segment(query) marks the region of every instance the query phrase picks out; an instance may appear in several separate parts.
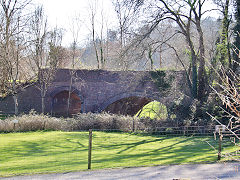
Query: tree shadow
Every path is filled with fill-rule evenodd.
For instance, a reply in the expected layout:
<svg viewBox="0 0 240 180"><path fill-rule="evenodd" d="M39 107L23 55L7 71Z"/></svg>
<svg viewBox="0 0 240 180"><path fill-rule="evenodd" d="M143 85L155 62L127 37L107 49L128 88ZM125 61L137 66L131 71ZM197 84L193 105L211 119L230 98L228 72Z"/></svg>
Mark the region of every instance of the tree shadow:
<svg viewBox="0 0 240 180"><path fill-rule="evenodd" d="M162 138L159 138L151 140L144 140L138 141L131 143L122 143L113 146L119 147L123 147L116 153L103 158L99 158L93 159L93 163L99 163L110 162L119 164L119 163L131 162L131 161L139 163L145 165L150 163L155 164L155 163L160 164L171 164L193 162L212 161L216 161L217 156L211 156L211 149L208 145L201 142L192 137L182 137L183 139L169 145L164 144L163 147L161 144L164 140L171 139L171 137L166 137ZM146 149L145 152L142 152L137 149L137 146L142 145L147 147L149 143L157 143L162 147L154 149L152 148ZM204 153L209 153L209 157L202 157ZM127 151L131 149L135 149L135 153L132 152L128 153ZM107 150L108 148L106 145L101 147ZM112 148L112 145L108 145ZM128 163L126 164L132 164ZM134 164L131 165L134 166Z"/></svg>
<svg viewBox="0 0 240 180"><path fill-rule="evenodd" d="M209 145L200 140L203 138L189 137L172 137L156 135L139 135L109 132L108 133L98 132L100 133L94 132L93 135L92 168L107 168L123 166L135 166L159 164L173 164L208 161L216 161L217 157ZM88 137L88 133L64 132L54 138L50 137L40 138L36 140L27 140L25 139L17 141L10 145L0 147L0 157L2 165L1 167L2 171L9 172L27 172L31 171L46 172L52 169L71 169L78 168L78 170L87 168ZM213 145L217 147L217 143L210 138L205 138L216 143ZM26 164L18 163L23 160L26 161ZM43 159L46 163L42 163ZM11 161L11 165L7 163Z"/></svg>

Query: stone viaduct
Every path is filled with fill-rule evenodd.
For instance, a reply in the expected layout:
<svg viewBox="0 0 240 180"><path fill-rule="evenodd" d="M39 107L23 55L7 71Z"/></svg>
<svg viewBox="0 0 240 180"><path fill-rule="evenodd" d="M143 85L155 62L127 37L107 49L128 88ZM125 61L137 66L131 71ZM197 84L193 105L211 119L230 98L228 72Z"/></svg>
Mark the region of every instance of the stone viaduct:
<svg viewBox="0 0 240 180"><path fill-rule="evenodd" d="M181 96L183 96L189 100L191 95L187 83L184 71L166 71L166 76L163 78L173 77L173 80L170 85L170 88L166 91L161 90L156 84L155 80L152 76L150 71L116 71L94 70L77 70L74 83L72 87L71 100L70 113L74 114L82 112L97 112L108 111L112 113L117 113L133 115L135 113L142 107L149 102L155 100L162 102L167 106ZM45 101L46 112L49 113L60 116L66 114L67 101L70 82L70 71L67 69L59 69L51 85L48 89ZM41 99L40 92L36 87L36 85L32 85L19 92L19 111L26 113L33 109L41 113ZM9 113L14 113L13 97L9 96L0 100L0 112Z"/></svg>

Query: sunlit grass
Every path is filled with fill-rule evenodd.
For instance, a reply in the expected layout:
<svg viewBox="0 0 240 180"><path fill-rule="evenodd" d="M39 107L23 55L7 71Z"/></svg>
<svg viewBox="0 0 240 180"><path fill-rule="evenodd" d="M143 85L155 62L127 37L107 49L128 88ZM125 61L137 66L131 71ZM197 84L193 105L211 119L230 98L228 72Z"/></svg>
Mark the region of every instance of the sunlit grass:
<svg viewBox="0 0 240 180"><path fill-rule="evenodd" d="M210 137L171 137L163 136L141 135L137 135L125 133L117 133L97 132L93 131L92 169L112 168L114 167L145 166L188 163L213 162L217 160L217 152L205 142L210 142L213 146L217 148L217 143ZM71 171L87 170L88 148L88 132L30 132L28 133L18 133L0 134L0 176L4 176L28 173L66 172ZM233 148L228 144L226 148L229 152Z"/></svg>
<svg viewBox="0 0 240 180"><path fill-rule="evenodd" d="M159 119L166 120L168 116L167 107L163 104L157 101L153 101L147 104L140 110L138 112L135 116L136 117L143 118L147 117L151 119L155 119L153 118Z"/></svg>

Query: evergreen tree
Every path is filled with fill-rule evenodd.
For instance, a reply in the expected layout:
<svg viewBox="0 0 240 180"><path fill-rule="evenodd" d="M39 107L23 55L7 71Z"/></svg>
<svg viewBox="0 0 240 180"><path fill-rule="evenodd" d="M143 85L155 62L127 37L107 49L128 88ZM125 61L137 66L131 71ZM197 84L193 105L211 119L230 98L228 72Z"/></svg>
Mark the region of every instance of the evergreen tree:
<svg viewBox="0 0 240 180"><path fill-rule="evenodd" d="M234 48L234 52L233 56L235 61L239 63L240 61L240 57L239 59L240 53L240 2L239 0L235 0L235 19L236 23L234 28L235 40L233 50ZM236 71L238 66L238 64L237 63L233 63L233 70Z"/></svg>
<svg viewBox="0 0 240 180"><path fill-rule="evenodd" d="M221 9L223 15L223 19L219 20L220 22L221 20L221 27L219 32L219 36L216 43L216 53L214 58L212 62L213 67L216 69L220 62L225 68L230 67L231 67L231 56L229 42L229 27L230 23L229 14L229 8L230 0L219 1L217 0L215 2Z"/></svg>

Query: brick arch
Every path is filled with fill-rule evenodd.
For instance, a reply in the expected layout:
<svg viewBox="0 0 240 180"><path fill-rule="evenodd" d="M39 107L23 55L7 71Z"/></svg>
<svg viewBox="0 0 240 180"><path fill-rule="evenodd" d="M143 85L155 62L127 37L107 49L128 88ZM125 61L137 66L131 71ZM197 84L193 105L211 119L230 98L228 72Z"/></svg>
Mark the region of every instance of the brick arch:
<svg viewBox="0 0 240 180"><path fill-rule="evenodd" d="M59 87L53 90L49 95L51 98L51 112L56 115L66 116L67 114L66 110L67 106L67 101L66 99L68 98L69 88L68 86L62 86L64 87ZM72 92L70 97L73 104L72 105L72 109L70 105L70 114L75 114L83 111L83 107L82 105L84 100L80 92L74 87L72 87ZM59 101L57 102L53 102L57 100ZM64 102L60 102L64 100L66 101ZM60 108L59 110L54 108ZM62 111L62 113L60 114L58 113ZM59 103L59 105L56 104Z"/></svg>
<svg viewBox="0 0 240 180"><path fill-rule="evenodd" d="M49 96L52 98L57 94L63 91L69 91L70 87L69 89L69 86L63 86L56 88L52 91L49 93ZM81 101L83 101L83 95L82 97L81 93L77 88L73 87L71 88L72 90L71 91L75 93L80 97Z"/></svg>
<svg viewBox="0 0 240 180"><path fill-rule="evenodd" d="M98 112L102 112L103 111L110 105L122 99L127 98L136 97L143 98L147 98L153 100L151 101L155 100L159 101L159 99L145 94L146 93L136 92L129 92L125 93L119 94L106 100L104 103L102 103L98 109Z"/></svg>

